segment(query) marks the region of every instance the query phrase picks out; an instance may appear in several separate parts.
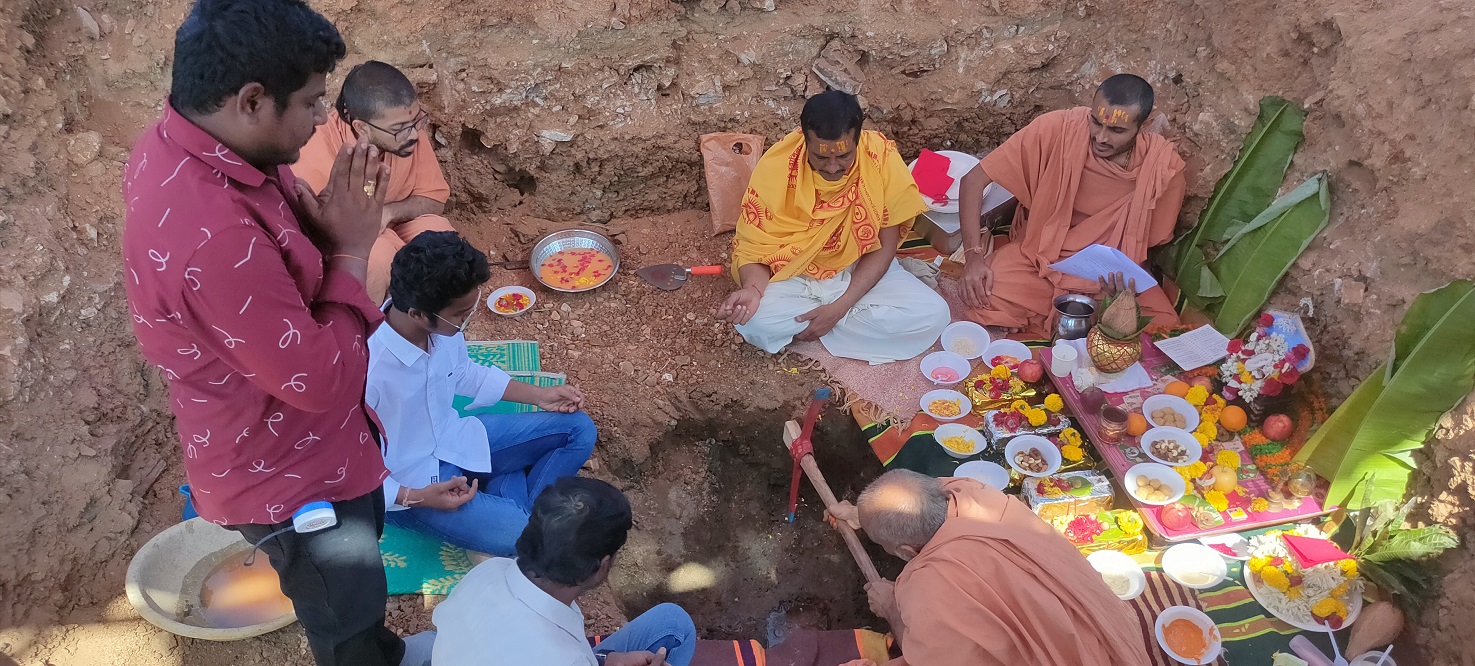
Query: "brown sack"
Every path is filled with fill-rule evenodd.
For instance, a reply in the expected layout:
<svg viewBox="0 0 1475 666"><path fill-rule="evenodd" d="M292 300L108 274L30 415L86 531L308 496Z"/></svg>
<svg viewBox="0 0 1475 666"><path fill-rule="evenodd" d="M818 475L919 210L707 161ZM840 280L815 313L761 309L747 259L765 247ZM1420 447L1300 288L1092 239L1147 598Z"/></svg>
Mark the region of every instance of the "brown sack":
<svg viewBox="0 0 1475 666"><path fill-rule="evenodd" d="M704 162L709 198L709 207L714 235L735 230L739 216L742 199L747 189L751 174L762 154L764 146L764 136L738 133L711 133L700 136L700 147Z"/></svg>

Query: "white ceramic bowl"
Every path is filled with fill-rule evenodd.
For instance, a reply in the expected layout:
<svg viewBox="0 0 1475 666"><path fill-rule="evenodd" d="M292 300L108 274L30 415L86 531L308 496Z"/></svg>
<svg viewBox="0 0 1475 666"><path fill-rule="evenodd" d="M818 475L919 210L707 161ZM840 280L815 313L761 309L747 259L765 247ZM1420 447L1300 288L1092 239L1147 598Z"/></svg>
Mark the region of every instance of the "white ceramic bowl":
<svg viewBox="0 0 1475 666"><path fill-rule="evenodd" d="M940 421L953 421L971 412L972 408L972 403L963 393L948 389L937 389L924 394L919 400L920 408L927 414ZM943 400L956 402L960 408L959 414L951 416L943 416L932 411L929 404L938 400Z"/></svg>
<svg viewBox="0 0 1475 666"><path fill-rule="evenodd" d="M1130 468L1122 478L1122 485L1133 499L1142 504L1158 506L1166 505L1181 499L1186 491L1186 484L1182 476L1175 471L1169 466L1157 463L1140 463ZM1170 494L1167 500L1161 501L1150 501L1138 496L1136 492L1138 479L1144 477L1150 480L1156 480L1170 488Z"/></svg>
<svg viewBox="0 0 1475 666"><path fill-rule="evenodd" d="M1199 414L1196 408L1183 398L1166 394L1160 394L1148 398L1143 402L1142 413L1146 420L1154 426L1162 426L1166 425L1154 420L1151 415L1153 411L1165 408L1171 408L1185 418L1185 425L1183 429L1191 432L1198 427L1200 420Z"/></svg>
<svg viewBox="0 0 1475 666"><path fill-rule="evenodd" d="M940 351L928 354L920 361L920 367L922 374L936 385L948 386L958 383L968 376L971 370L971 366L968 360L959 354L947 351ZM933 376L933 373L942 370L951 371L955 378L950 381L944 381Z"/></svg>
<svg viewBox="0 0 1475 666"><path fill-rule="evenodd" d="M295 613L290 612L259 624L235 628L220 628L195 624L186 610L198 603L204 577L227 557L244 557L251 547L239 534L197 517L171 526L149 540L133 557L125 574L125 591L130 604L148 622L171 633L186 637L217 641L232 641L261 635L289 625L296 620ZM264 555L257 558L256 566L269 566Z"/></svg>
<svg viewBox="0 0 1475 666"><path fill-rule="evenodd" d="M1217 660L1222 649L1222 638L1217 627L1211 619L1200 610L1185 606L1173 606L1161 611L1155 623L1155 633L1158 643L1169 656L1182 664L1212 664ZM1208 644L1207 649L1201 660L1192 660L1179 655L1169 648L1164 636L1164 629L1169 623L1180 619L1189 620L1203 630Z"/></svg>
<svg viewBox="0 0 1475 666"><path fill-rule="evenodd" d="M981 358L992 342L991 337L986 328L972 321L959 321L951 324L945 328L941 336L941 342L944 350L958 354L967 359Z"/></svg>
<svg viewBox="0 0 1475 666"><path fill-rule="evenodd" d="M946 423L937 427L933 434L940 447L947 453L956 458L967 458L986 450L988 446L986 438L978 431L968 426L955 423ZM944 439L959 436L966 438L973 446L972 450L965 453L955 451L942 444Z"/></svg>
<svg viewBox="0 0 1475 666"><path fill-rule="evenodd" d="M1208 589L1222 582L1227 575L1227 566L1223 558L1217 551L1198 543L1189 542L1174 545L1163 553L1161 561L1164 573L1183 586L1198 590Z"/></svg>
<svg viewBox="0 0 1475 666"><path fill-rule="evenodd" d="M1033 477L1041 477L1050 475L1058 470L1062 462L1059 450L1054 444L1044 437L1026 434L1017 436L1011 439L1005 447L1005 459L1011 467L1023 475ZM1014 462L1015 454L1026 451L1031 448L1035 448L1039 450L1048 466L1045 471L1036 473L1023 470Z"/></svg>
<svg viewBox="0 0 1475 666"><path fill-rule="evenodd" d="M521 286L512 285L502 287L495 290L488 296L486 303L488 308L495 314L512 317L520 315L532 309L536 302L536 296L531 290ZM527 306L515 312L501 312L494 305L499 298L511 294L519 294L525 296L528 300Z"/></svg>
<svg viewBox="0 0 1475 666"><path fill-rule="evenodd" d="M1380 665L1379 662L1387 648L1383 650L1376 650L1367 652L1352 658L1350 662L1349 666L1397 666L1395 659L1390 654Z"/></svg>
<svg viewBox="0 0 1475 666"><path fill-rule="evenodd" d="M954 477L975 479L984 484L1003 491L1010 485L1010 476L1007 469L991 461L971 461L960 464L953 473Z"/></svg>
<svg viewBox="0 0 1475 666"><path fill-rule="evenodd" d="M1102 574L1115 573L1124 575L1129 579L1130 585L1127 592L1117 595L1121 600L1128 601L1137 598L1145 591L1146 581L1145 574L1139 564L1129 556L1118 551L1112 550L1102 550L1094 552L1087 556L1087 560L1095 570Z"/></svg>
<svg viewBox="0 0 1475 666"><path fill-rule="evenodd" d="M1202 452L1202 446L1189 431L1170 427L1154 427L1143 434L1140 439L1140 448L1146 456L1155 461L1172 467L1188 465L1200 459ZM1185 449L1187 459L1179 461L1163 459L1153 454L1151 450L1151 444L1162 439L1172 439Z"/></svg>
<svg viewBox="0 0 1475 666"><path fill-rule="evenodd" d="M1014 340L1002 339L991 342L983 355L983 360L991 369L993 366L992 359L999 356L1012 356L1022 361L1031 359L1033 355L1029 347L1022 343Z"/></svg>

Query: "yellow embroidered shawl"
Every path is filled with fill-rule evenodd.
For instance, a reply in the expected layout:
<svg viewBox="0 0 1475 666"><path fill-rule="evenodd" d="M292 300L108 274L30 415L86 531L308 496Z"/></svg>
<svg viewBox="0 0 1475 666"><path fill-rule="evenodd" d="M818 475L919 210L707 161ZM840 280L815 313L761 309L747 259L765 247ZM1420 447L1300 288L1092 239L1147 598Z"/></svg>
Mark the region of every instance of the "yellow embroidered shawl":
<svg viewBox="0 0 1475 666"><path fill-rule="evenodd" d="M775 282L802 275L818 280L833 277L853 265L861 256L879 248L879 229L901 225L904 239L914 217L927 209L915 183L894 143L876 131L862 131L855 164L841 181L829 182L808 166L803 131L795 130L764 153L752 174L734 239L732 274L737 280L739 267L759 262L770 267Z"/></svg>

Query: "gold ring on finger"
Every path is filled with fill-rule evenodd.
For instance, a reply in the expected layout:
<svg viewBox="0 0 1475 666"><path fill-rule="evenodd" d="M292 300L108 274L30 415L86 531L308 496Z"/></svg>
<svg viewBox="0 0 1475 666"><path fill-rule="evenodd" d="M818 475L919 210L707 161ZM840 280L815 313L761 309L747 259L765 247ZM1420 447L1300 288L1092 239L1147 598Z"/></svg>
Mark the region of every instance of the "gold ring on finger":
<svg viewBox="0 0 1475 666"><path fill-rule="evenodd" d="M372 197L375 195L376 187L376 183L373 181L367 181L364 187L364 192L367 196Z"/></svg>

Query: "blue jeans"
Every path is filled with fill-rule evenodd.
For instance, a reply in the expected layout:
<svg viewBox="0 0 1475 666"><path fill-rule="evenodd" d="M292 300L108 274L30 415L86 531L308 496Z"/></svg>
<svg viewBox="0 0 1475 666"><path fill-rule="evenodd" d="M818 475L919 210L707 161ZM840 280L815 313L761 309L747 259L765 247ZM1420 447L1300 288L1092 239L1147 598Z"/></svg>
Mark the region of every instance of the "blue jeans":
<svg viewBox="0 0 1475 666"><path fill-rule="evenodd" d="M673 603L663 603L652 608L633 620L620 630L606 638L595 648L595 652L654 652L663 647L667 650L665 661L671 666L689 666L694 656L697 638L694 624L688 613Z"/></svg>
<svg viewBox="0 0 1475 666"><path fill-rule="evenodd" d="M478 481L478 491L472 499L455 511L418 507L386 512L385 522L436 537L459 547L496 556L514 556L516 541L527 524L533 502L541 491L561 477L575 476L594 449L597 433L592 420L582 412L572 414L537 412L533 413L476 415L486 427L491 458L491 471L487 473L468 472L442 460L440 467L440 480L462 475Z"/></svg>

